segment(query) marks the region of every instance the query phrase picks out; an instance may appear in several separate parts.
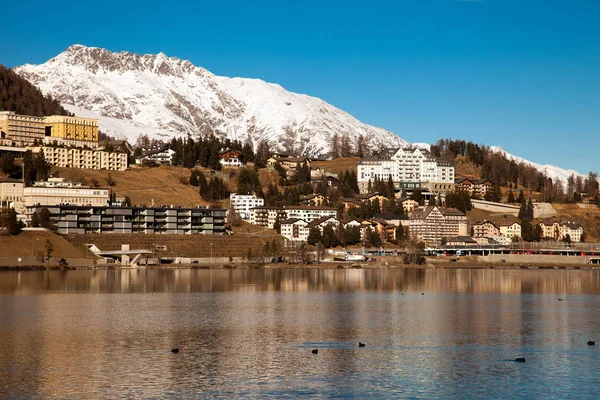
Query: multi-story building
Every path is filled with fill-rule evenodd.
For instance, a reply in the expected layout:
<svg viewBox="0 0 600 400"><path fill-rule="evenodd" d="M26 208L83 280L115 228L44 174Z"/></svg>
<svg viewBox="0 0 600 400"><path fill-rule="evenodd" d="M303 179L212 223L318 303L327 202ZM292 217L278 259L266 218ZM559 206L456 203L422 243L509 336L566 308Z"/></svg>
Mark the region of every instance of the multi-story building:
<svg viewBox="0 0 600 400"><path fill-rule="evenodd" d="M409 229L410 235L423 241L428 244L441 244L443 238L447 239L459 236L463 236L467 235L467 216L462 212L453 208L445 208L437 206L427 206L411 215L409 222Z"/></svg>
<svg viewBox="0 0 600 400"><path fill-rule="evenodd" d="M225 230L226 209L192 208L166 208L87 206L57 205L47 207L50 213L51 219L57 226L57 232L61 234L117 233L128 234L223 234ZM30 222L32 214L41 212L42 206L26 207L27 221Z"/></svg>
<svg viewBox="0 0 600 400"><path fill-rule="evenodd" d="M310 230L308 225L309 223L301 219L297 218L290 218L281 222L281 235L292 242L306 242L308 238Z"/></svg>
<svg viewBox="0 0 600 400"><path fill-rule="evenodd" d="M483 220L472 224L473 233L473 237L477 238L480 237L491 237L500 236L500 229L492 222L487 220Z"/></svg>
<svg viewBox="0 0 600 400"><path fill-rule="evenodd" d="M11 140L17 146L30 145L37 141L42 141L46 135L46 131L44 117L30 116L17 114L12 111L0 111L0 138Z"/></svg>
<svg viewBox="0 0 600 400"><path fill-rule="evenodd" d="M260 207L250 208L250 223L254 225L263 226L273 230L275 223L279 218L280 223L281 222L288 218L286 213L282 207L268 206L264 206Z"/></svg>
<svg viewBox="0 0 600 400"><path fill-rule="evenodd" d="M63 116L55 115L53 116L44 117L44 122L47 136L51 138L59 138L64 145L71 146L96 148L98 145L98 119L85 118L70 116Z"/></svg>
<svg viewBox="0 0 600 400"><path fill-rule="evenodd" d="M80 183L68 181L63 178L49 178L48 181L36 182L30 187L23 187L22 194L25 207L65 205L90 206L99 207L108 205L109 199L109 190L100 188L91 188Z"/></svg>
<svg viewBox="0 0 600 400"><path fill-rule="evenodd" d="M483 178L475 180L465 177L455 178L455 190L458 191L468 192L472 196L479 198L484 198L485 194L495 185L489 178Z"/></svg>
<svg viewBox="0 0 600 400"><path fill-rule="evenodd" d="M497 223L498 229L499 227L500 236L504 237L515 238L521 238L521 226L519 222L513 221L508 220L506 221L498 221Z"/></svg>
<svg viewBox="0 0 600 400"><path fill-rule="evenodd" d="M23 115L17 114L11 111L0 111L0 138L10 140L16 146L26 146L35 144L36 142L50 144L55 141L58 145L95 148L98 146L98 119L83 118L71 116L61 116L57 115L42 117Z"/></svg>
<svg viewBox="0 0 600 400"><path fill-rule="evenodd" d="M336 231L341 222L335 217L323 217L309 222L296 218L291 218L284 220L281 224L281 235L293 242L302 242L307 240L311 229L316 228L322 233L324 228L329 225Z"/></svg>
<svg viewBox="0 0 600 400"><path fill-rule="evenodd" d="M251 220L250 210L253 208L260 207L264 205L264 199L256 196L256 194L244 195L239 194L235 193L230 193L230 203L231 207L240 218L244 220Z"/></svg>
<svg viewBox="0 0 600 400"><path fill-rule="evenodd" d="M539 224L541 228L541 237L544 239L556 240L556 241L560 240L561 236L561 229L560 225L557 220L550 218L545 219Z"/></svg>
<svg viewBox="0 0 600 400"><path fill-rule="evenodd" d="M540 224L542 238L551 240L560 241L564 240L568 236L572 242L581 242L584 232L584 230L582 226L574 222L569 221L560 223L554 219L550 218L548 219L544 219Z"/></svg>
<svg viewBox="0 0 600 400"><path fill-rule="evenodd" d="M9 207L13 207L17 212L21 213L24 207L23 198L23 182L20 180L8 178L0 178L0 208Z"/></svg>
<svg viewBox="0 0 600 400"><path fill-rule="evenodd" d="M396 189L418 189L422 187L436 193L445 193L454 189L454 167L447 161L435 159L428 150L415 147L405 147L393 149L384 149L379 156L365 159L359 161L357 175L359 189L363 194L368 191L369 183L378 180L386 181L391 177Z"/></svg>
<svg viewBox="0 0 600 400"><path fill-rule="evenodd" d="M128 156L126 153L114 151L107 151L100 149L71 148L52 146L41 146L33 149L34 154L42 151L47 162L52 165L60 167L70 168L93 169L99 169L121 171L126 170L128 166Z"/></svg>
<svg viewBox="0 0 600 400"><path fill-rule="evenodd" d="M296 218L301 219L308 222L324 217L336 217L337 213L336 209L330 207L318 206L285 206L284 209L287 218Z"/></svg>
<svg viewBox="0 0 600 400"><path fill-rule="evenodd" d="M571 242L581 242L583 236L584 230L582 226L574 222L566 222L561 225L562 240L569 238Z"/></svg>

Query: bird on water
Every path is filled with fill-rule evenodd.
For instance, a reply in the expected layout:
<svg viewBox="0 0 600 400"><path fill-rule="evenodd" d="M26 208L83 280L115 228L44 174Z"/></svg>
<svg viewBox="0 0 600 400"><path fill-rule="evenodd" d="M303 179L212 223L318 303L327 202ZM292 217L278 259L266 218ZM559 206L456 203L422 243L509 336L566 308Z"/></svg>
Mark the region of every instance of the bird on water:
<svg viewBox="0 0 600 400"><path fill-rule="evenodd" d="M318 349L313 349L312 352L312 354L318 354Z"/></svg>
<svg viewBox="0 0 600 400"><path fill-rule="evenodd" d="M171 352L177 354L175 353L179 353L179 348L173 348L171 351Z"/></svg>
<svg viewBox="0 0 600 400"><path fill-rule="evenodd" d="M522 363L526 362L526 359L521 357L520 358L516 358L515 361L516 362L518 362Z"/></svg>
<svg viewBox="0 0 600 400"><path fill-rule="evenodd" d="M588 341L587 344L589 346L595 346L595 341Z"/></svg>
<svg viewBox="0 0 600 400"><path fill-rule="evenodd" d="M365 347L366 345L364 343L360 342L359 343L359 347Z"/></svg>

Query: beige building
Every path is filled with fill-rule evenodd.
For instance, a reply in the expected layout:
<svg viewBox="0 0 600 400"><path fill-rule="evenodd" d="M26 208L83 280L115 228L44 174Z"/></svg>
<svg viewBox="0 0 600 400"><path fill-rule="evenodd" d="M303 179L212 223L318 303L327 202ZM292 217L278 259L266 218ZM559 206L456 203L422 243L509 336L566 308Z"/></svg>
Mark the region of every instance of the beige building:
<svg viewBox="0 0 600 400"><path fill-rule="evenodd" d="M99 169L119 171L127 170L128 165L128 154L120 152L111 152L100 149L69 148L50 146L41 146L33 150L37 153L42 149L46 160L49 164L60 167L88 169Z"/></svg>
<svg viewBox="0 0 600 400"><path fill-rule="evenodd" d="M485 221L480 221L472 224L473 232L473 237L477 238L480 237L493 237L500 236L500 229L493 223L487 220L483 220Z"/></svg>
<svg viewBox="0 0 600 400"><path fill-rule="evenodd" d="M521 238L521 226L518 222L514 221L506 221L504 222L499 222L498 225L500 233L500 236L504 237L515 238Z"/></svg>
<svg viewBox="0 0 600 400"><path fill-rule="evenodd" d="M574 222L569 221L560 223L554 219L550 218L544 220L540 223L542 238L551 240L560 241L564 240L568 236L572 242L581 242L584 232L584 230L582 226Z"/></svg>
<svg viewBox="0 0 600 400"><path fill-rule="evenodd" d="M413 213L410 218L409 227L410 235L429 244L441 244L443 238L449 239L458 236L463 236L467 235L467 216L462 212L453 208L445 208L437 206L428 206L420 210Z"/></svg>
<svg viewBox="0 0 600 400"><path fill-rule="evenodd" d="M63 178L49 178L48 181L40 182L36 182L30 187L21 188L25 207L42 206L72 205L81 206L107 206L109 199L109 189L84 187L81 183L68 181Z"/></svg>
<svg viewBox="0 0 600 400"><path fill-rule="evenodd" d="M0 208L5 207L10 207L14 208L18 212L24 211L23 192L23 182L20 180L8 178L0 178Z"/></svg>
<svg viewBox="0 0 600 400"><path fill-rule="evenodd" d="M15 145L20 146L33 144L35 140L42 141L46 135L44 117L20 115L12 111L0 111L0 139L11 140Z"/></svg>

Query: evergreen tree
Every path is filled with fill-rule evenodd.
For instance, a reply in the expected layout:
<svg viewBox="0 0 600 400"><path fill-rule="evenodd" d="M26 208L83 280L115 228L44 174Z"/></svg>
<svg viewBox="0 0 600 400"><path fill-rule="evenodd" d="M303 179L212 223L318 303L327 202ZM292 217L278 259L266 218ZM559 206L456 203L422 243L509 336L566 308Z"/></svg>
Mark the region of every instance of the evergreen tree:
<svg viewBox="0 0 600 400"><path fill-rule="evenodd" d="M32 150L27 150L24 154L23 162L24 180L24 187L28 187L32 185L35 178L34 160Z"/></svg>
<svg viewBox="0 0 600 400"><path fill-rule="evenodd" d="M13 235L18 235L21 231L21 225L18 220L16 211L12 208L5 208L0 211L0 226L5 229L8 234Z"/></svg>
<svg viewBox="0 0 600 400"><path fill-rule="evenodd" d="M331 157L332 159L336 159L340 157L340 144L339 137L337 133L334 133L333 138L332 136L331 151Z"/></svg>
<svg viewBox="0 0 600 400"><path fill-rule="evenodd" d="M39 227L40 225L39 218L37 212L35 212L32 214L31 221L31 227Z"/></svg>
<svg viewBox="0 0 600 400"><path fill-rule="evenodd" d="M507 203L511 204L515 203L515 198L512 190L509 190L507 201Z"/></svg>
<svg viewBox="0 0 600 400"><path fill-rule="evenodd" d="M308 244L312 245L316 245L316 244L321 242L322 240L322 236L320 231L318 227L314 227L310 228L309 233L307 240Z"/></svg>

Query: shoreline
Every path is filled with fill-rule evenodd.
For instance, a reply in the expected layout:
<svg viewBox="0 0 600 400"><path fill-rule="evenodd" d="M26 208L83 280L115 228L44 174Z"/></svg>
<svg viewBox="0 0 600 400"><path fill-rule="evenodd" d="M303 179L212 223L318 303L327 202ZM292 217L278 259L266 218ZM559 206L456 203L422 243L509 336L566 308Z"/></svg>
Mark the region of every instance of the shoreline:
<svg viewBox="0 0 600 400"><path fill-rule="evenodd" d="M164 270L180 269L201 270L235 270L262 269L266 270L289 269L408 269L478 269L501 270L600 270L600 265L594 264L562 264L540 263L508 263L476 262L472 261L455 263L443 262L430 262L423 264L404 264L389 262L360 263L324 262L318 264L284 263L266 263L196 264L175 264L128 266L114 265L88 266L77 266L39 265L7 266L0 266L0 272L5 271L58 271L81 270L141 270L145 269Z"/></svg>

